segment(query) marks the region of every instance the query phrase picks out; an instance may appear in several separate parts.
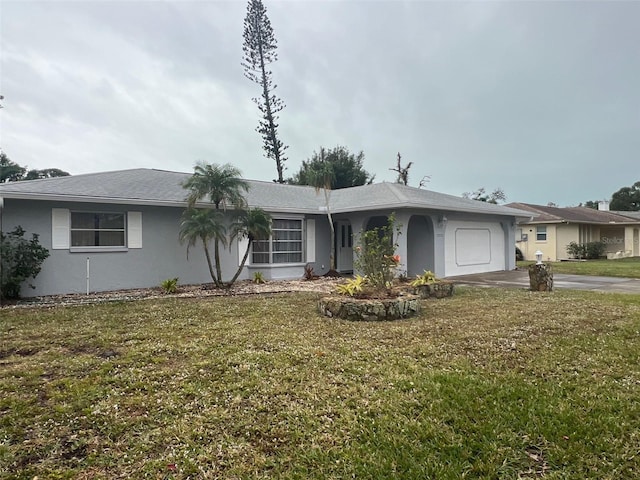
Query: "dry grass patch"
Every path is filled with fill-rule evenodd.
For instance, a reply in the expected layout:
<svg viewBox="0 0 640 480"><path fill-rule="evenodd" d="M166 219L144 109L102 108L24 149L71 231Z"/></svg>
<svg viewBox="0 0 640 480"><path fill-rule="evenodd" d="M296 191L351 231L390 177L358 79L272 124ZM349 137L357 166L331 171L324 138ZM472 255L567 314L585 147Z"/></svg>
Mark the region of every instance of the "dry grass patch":
<svg viewBox="0 0 640 480"><path fill-rule="evenodd" d="M640 474L640 409L636 401L640 392L640 298L632 295L612 295L565 291L541 295L519 290L460 288L452 299L424 302L420 318L393 322L352 322L322 318L315 310L318 294L304 293L243 298L169 299L76 307L2 311L0 361L0 478L431 478L630 478Z"/></svg>

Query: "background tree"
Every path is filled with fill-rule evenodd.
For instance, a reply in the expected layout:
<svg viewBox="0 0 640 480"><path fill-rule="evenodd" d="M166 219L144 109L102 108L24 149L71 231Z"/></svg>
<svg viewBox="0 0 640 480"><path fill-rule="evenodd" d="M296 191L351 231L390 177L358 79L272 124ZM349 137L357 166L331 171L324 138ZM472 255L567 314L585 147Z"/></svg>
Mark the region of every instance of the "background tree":
<svg viewBox="0 0 640 480"><path fill-rule="evenodd" d="M413 162L410 162L404 167L401 166L401 155L399 151L397 154L397 164L395 168L390 168L389 170L397 172L398 176L397 177L396 182L401 184L408 185L409 171L410 167L413 165Z"/></svg>
<svg viewBox="0 0 640 480"><path fill-rule="evenodd" d="M27 180L65 176L70 176L68 172L55 168L46 169L40 170L34 169L27 171L27 168L20 165L10 160L4 152L0 152L0 183Z"/></svg>
<svg viewBox="0 0 640 480"><path fill-rule="evenodd" d="M261 98L253 98L263 116L256 130L262 135L264 149L267 157L275 160L278 178L274 181L284 183L283 173L286 160L284 152L287 148L278 137L277 128L278 113L286 106L273 92L277 87L272 80L272 72L267 69L267 65L277 60L277 43L266 10L261 0L249 0L244 25L243 61L244 73L248 79L258 84L262 88Z"/></svg>
<svg viewBox="0 0 640 480"><path fill-rule="evenodd" d="M593 209L598 210L599 204L599 202L598 201L594 201L590 200L579 205L584 207Z"/></svg>
<svg viewBox="0 0 640 480"><path fill-rule="evenodd" d="M640 211L640 181L636 181L631 187L623 187L613 194L610 203L610 210L627 211Z"/></svg>
<svg viewBox="0 0 640 480"><path fill-rule="evenodd" d="M483 186L477 190L471 193L470 192L466 192L461 195L465 198L484 202L493 204L497 204L506 200L506 196L503 190L500 188L495 189L492 193L488 194Z"/></svg>
<svg viewBox="0 0 640 480"><path fill-rule="evenodd" d="M320 153L314 151L313 155L310 159L303 161L299 171L292 177L287 180L288 183L298 185L306 185L317 186L317 175L319 171L323 171L330 167L332 180L329 189L334 190L373 183L375 176L366 171L363 166L365 154L361 151L357 154L353 154L345 146L337 146L331 150L320 146Z"/></svg>
<svg viewBox="0 0 640 480"><path fill-rule="evenodd" d="M225 210L230 206L240 210L246 208L246 200L243 193L248 192L249 184L241 176L240 170L229 164L219 165L200 162L194 168L194 173L182 186L191 192L187 195L188 208L193 209L196 203L206 198L214 205L216 211ZM212 275L217 287L222 286L222 275L219 248L221 243L226 245L226 237L213 232L215 231L223 232L218 227L214 228L210 221L209 225L212 229L212 235L206 238L214 240L214 255L216 275Z"/></svg>
<svg viewBox="0 0 640 480"><path fill-rule="evenodd" d="M49 168L40 170L36 169L32 169L27 172L22 180L29 180L49 178L59 177L66 176L71 176L68 172L55 168Z"/></svg>
<svg viewBox="0 0 640 480"><path fill-rule="evenodd" d="M231 227L231 240L236 239L247 238L248 242L243 258L238 269L228 285L229 286L234 284L244 267L249 254L252 243L256 240L268 240L271 234L271 229L272 219L270 215L260 208L254 208L241 212Z"/></svg>
<svg viewBox="0 0 640 480"><path fill-rule="evenodd" d="M18 181L22 179L24 175L26 170L25 168L10 160L4 152L0 152L0 183L2 183L14 181Z"/></svg>

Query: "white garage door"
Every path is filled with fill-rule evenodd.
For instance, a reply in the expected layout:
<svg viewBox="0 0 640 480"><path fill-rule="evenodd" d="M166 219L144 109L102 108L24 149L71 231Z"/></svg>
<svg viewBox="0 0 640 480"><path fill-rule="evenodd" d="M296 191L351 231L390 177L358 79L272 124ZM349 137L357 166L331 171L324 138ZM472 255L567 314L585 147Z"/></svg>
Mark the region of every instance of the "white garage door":
<svg viewBox="0 0 640 480"><path fill-rule="evenodd" d="M499 222L473 222L451 221L447 225L445 235L445 276L451 276L505 270L505 264L504 232Z"/></svg>

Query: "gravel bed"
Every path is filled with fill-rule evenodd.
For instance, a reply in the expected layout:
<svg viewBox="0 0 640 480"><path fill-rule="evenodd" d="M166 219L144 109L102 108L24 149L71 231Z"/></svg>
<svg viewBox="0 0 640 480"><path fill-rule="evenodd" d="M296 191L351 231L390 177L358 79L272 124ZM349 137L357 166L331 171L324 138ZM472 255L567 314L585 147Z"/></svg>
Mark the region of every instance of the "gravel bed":
<svg viewBox="0 0 640 480"><path fill-rule="evenodd" d="M66 294L24 298L17 301L3 303L2 308L16 308L41 307L95 304L108 302L131 301L144 299L167 298L202 298L218 296L235 296L298 292L307 292L330 293L335 291L335 286L343 280L336 278L319 277L313 280L291 280L287 281L277 280L268 281L262 284L257 284L250 280L238 281L230 289L215 289L210 284L202 285L180 285L176 294L165 294L160 287L141 289L132 289L84 294Z"/></svg>

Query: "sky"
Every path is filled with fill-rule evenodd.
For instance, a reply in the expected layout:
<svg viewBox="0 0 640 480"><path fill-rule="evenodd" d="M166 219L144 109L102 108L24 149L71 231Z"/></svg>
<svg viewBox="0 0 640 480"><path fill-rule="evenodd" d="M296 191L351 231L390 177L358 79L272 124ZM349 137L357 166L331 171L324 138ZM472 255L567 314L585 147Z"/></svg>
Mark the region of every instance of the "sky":
<svg viewBox="0 0 640 480"><path fill-rule="evenodd" d="M277 95L286 105L279 118L279 138L288 146L285 176L291 176L320 148L340 145L365 154L364 167L379 181L394 181L397 152L402 154L402 163L414 162L409 171L409 185L417 186L428 175L425 188L458 196L484 187L488 192L501 187L508 201L565 206L609 198L613 192L640 179L640 1L543 1L535 2L355 0L263 0L278 42L278 60L271 65ZM260 117L252 98L261 94L258 86L245 78L241 64L246 1L21 1L0 0L0 94L4 96L0 113L0 147L13 161L30 168L59 168L74 174L134 168L154 168L191 173L197 161L238 166L245 178L270 181L277 177L275 162L264 157L261 138L255 130Z"/></svg>

